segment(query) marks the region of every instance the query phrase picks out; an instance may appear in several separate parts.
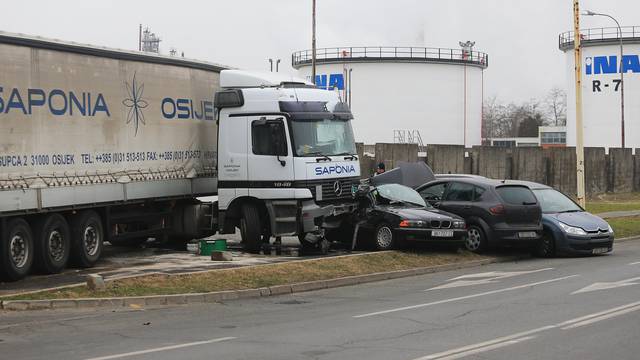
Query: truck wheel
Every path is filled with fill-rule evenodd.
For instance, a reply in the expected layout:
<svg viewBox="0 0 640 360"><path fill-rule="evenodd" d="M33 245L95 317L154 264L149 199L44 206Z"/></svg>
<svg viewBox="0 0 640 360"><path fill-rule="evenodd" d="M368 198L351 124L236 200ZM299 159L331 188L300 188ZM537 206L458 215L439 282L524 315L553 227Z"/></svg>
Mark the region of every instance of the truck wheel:
<svg viewBox="0 0 640 360"><path fill-rule="evenodd" d="M71 221L72 243L71 251L73 262L77 265L83 268L93 267L100 257L103 247L104 232L100 216L95 211L85 211L73 217Z"/></svg>
<svg viewBox="0 0 640 360"><path fill-rule="evenodd" d="M242 208L242 217L240 220L240 227L243 244L246 251L253 253L258 253L262 244L262 228L259 213L257 207L253 204L245 204Z"/></svg>
<svg viewBox="0 0 640 360"><path fill-rule="evenodd" d="M39 219L34 225L35 252L34 250L35 267L40 271L46 274L55 274L60 272L66 267L70 254L70 231L69 226L64 217L59 214L50 214Z"/></svg>
<svg viewBox="0 0 640 360"><path fill-rule="evenodd" d="M0 250L0 274L2 278L8 281L16 281L21 279L28 275L31 269L33 263L34 247L33 236L29 224L24 220L19 218L8 221L5 236L2 240Z"/></svg>

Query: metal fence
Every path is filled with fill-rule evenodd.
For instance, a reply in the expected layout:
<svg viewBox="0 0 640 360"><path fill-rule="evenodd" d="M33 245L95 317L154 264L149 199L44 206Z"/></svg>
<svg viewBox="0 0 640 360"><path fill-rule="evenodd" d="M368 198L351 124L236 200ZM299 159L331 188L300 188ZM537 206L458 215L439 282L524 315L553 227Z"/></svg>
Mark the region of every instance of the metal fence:
<svg viewBox="0 0 640 360"><path fill-rule="evenodd" d="M617 40L621 38L626 39L640 38L640 26L627 26L621 27L622 33L620 35L620 30L616 27L609 27L586 29L580 30L581 41ZM559 35L559 45L560 49L567 49L573 46L573 43L575 38L574 31L568 31Z"/></svg>
<svg viewBox="0 0 640 360"><path fill-rule="evenodd" d="M316 54L316 60L320 63L325 62L345 62L359 60L384 60L415 61L424 60L474 64L486 68L488 65L488 54L476 51L468 51L461 49L434 48L414 47L379 47L348 47L326 48L317 49ZM304 50L292 54L292 66L295 68L312 63L312 50Z"/></svg>

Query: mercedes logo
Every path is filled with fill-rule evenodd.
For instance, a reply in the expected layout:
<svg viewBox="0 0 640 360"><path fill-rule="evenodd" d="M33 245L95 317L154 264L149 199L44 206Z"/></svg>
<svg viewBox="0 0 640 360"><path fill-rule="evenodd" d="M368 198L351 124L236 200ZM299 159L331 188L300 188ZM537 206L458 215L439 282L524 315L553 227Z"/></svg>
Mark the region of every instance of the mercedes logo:
<svg viewBox="0 0 640 360"><path fill-rule="evenodd" d="M338 180L334 182L333 187L334 192L337 197L341 196L343 192L342 186L339 180Z"/></svg>

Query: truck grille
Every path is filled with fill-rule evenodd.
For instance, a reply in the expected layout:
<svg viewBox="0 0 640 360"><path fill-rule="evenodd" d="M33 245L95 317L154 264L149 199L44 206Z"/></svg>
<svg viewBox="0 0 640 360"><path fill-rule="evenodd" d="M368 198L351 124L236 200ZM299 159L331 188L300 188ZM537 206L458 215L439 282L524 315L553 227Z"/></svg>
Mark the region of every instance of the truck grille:
<svg viewBox="0 0 640 360"><path fill-rule="evenodd" d="M360 182L360 178L343 178L341 179L323 180L307 181L304 187L309 188L313 196L317 202L324 202L342 200L348 200L352 199L352 195L351 190L353 185L357 186ZM339 189L335 182L339 182ZM338 188L339 192L336 192L336 188Z"/></svg>

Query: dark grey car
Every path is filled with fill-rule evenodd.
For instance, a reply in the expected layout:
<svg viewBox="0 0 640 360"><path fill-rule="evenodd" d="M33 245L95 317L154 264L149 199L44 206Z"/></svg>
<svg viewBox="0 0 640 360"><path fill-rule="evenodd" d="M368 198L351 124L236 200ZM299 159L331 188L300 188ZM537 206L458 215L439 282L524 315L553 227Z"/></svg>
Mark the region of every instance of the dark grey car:
<svg viewBox="0 0 640 360"><path fill-rule="evenodd" d="M427 183L416 188L423 198L433 206L448 212L461 216L467 222L468 234L466 245L467 249L476 252L482 252L490 246L504 244L520 246L533 246L542 235L541 208L536 198L530 189L522 184L479 177L468 177L460 176L448 177L438 176L437 180Z"/></svg>

